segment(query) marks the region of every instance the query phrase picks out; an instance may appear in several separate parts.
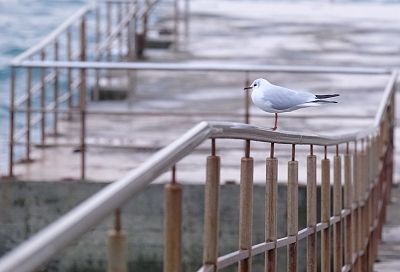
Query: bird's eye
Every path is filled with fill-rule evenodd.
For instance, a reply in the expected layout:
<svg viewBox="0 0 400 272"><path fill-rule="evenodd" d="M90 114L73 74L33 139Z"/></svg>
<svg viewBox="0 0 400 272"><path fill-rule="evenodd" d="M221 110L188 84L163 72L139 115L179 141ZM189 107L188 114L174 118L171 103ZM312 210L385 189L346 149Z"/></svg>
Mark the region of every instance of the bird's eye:
<svg viewBox="0 0 400 272"><path fill-rule="evenodd" d="M255 88L257 85L257 83L252 84L254 85Z"/></svg>

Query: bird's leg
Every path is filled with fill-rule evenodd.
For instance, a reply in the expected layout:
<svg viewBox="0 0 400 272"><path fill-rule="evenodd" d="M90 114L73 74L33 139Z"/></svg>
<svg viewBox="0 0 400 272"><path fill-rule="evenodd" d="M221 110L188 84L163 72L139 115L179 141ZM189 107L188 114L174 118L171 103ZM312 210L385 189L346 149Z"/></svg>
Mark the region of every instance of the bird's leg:
<svg viewBox="0 0 400 272"><path fill-rule="evenodd" d="M278 114L276 113L275 112L275 116L274 127L272 129L274 132L277 128Z"/></svg>

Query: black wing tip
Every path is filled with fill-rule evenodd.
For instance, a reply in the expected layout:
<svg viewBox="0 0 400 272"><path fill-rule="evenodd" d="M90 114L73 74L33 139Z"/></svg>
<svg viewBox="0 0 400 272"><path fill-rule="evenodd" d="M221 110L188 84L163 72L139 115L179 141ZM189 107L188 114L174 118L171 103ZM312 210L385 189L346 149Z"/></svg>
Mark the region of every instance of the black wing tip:
<svg viewBox="0 0 400 272"><path fill-rule="evenodd" d="M314 96L318 99L324 99L336 97L340 96L340 94L330 94L326 95L316 95Z"/></svg>

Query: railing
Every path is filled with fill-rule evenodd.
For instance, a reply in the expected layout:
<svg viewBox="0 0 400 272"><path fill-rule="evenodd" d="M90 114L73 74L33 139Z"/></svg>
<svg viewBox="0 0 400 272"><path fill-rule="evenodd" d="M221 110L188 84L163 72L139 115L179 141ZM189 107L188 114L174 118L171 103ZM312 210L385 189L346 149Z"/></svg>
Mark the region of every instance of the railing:
<svg viewBox="0 0 400 272"><path fill-rule="evenodd" d="M99 79L103 77L109 78L109 69L97 69L92 77L85 68L76 70L67 66L62 69L55 66L30 66L29 63L77 63L89 61L95 61L101 66L102 61L113 62L131 61L141 57L144 44L138 43L138 37L145 37L149 27L148 18L159 1L108 1L83 7L40 42L12 60L11 65L9 157L8 162L8 173L10 177L14 176L15 146L20 145L24 146L24 154L22 162L31 162L31 149L33 145L46 147L48 136L58 136L59 132L60 115L65 114L69 121L78 112L82 128L80 147L82 151L82 166L80 172L81 179L85 178L85 133L86 105L88 97L88 87L92 87L91 97L98 97ZM174 0L174 31L175 43L179 41L179 8ZM16 114L24 111L24 124L21 128L16 126ZM39 130L39 139L33 139L32 133L34 128ZM20 90L25 90L22 95Z"/></svg>
<svg viewBox="0 0 400 272"><path fill-rule="evenodd" d="M71 242L80 237L107 216L115 212L116 222L114 237L122 238L119 208L167 169L172 169L172 179L165 189L165 210L164 271L181 271L182 227L182 189L177 180L175 165L202 143L211 139L211 154L207 157L204 226L203 264L198 271L215 271L238 264L239 271L251 271L253 257L261 254L265 255L265 271L277 271L277 248L287 248L287 271L298 271L297 246L302 239L307 239L307 271L317 271L317 234L321 233L320 262L322 271L330 271L331 257L334 271L371 271L375 259L385 217L385 212L392 182L393 164L393 136L395 104L395 94L397 74L392 72L386 87L372 126L355 133L330 137L280 131L275 132L242 123L200 123L177 140L157 153L139 167L94 195L61 218L24 243L0 260L0 271L31 271L48 261ZM218 252L219 195L221 160L218 154L218 143L224 139L234 139L245 142L244 156L241 160L240 193L240 214L238 250L222 256ZM253 141L269 143L269 156L266 160L265 241L254 245L252 239L252 200L254 160L251 156L251 146ZM291 157L287 164L287 236L277 237L277 196L278 166L277 149L290 149ZM303 229L298 229L298 178L299 170L297 148L308 145L307 166L304 170L307 174L307 226ZM125 251L121 246L109 256L110 272L118 265L126 268ZM317 204L317 155L322 147L321 170L321 203ZM333 156L333 200L331 197L331 156ZM317 222L316 206L321 205L321 220Z"/></svg>
<svg viewBox="0 0 400 272"><path fill-rule="evenodd" d="M9 175L13 177L14 151L14 145L21 145L25 147L25 161L30 161L30 150L33 145L43 147L47 146L46 135L50 130L57 137L58 129L58 121L61 115L67 115L69 120L74 116L79 116L80 128L79 143L80 157L80 179L86 179L86 154L87 148L94 145L86 142L87 129L86 120L88 115L103 115L116 114L121 116L154 115L177 115L187 116L188 114L210 116L234 116L241 119L246 123L250 123L251 116L261 116L250 112L249 93L243 92L243 113L203 112L182 113L178 112L120 111L88 110L87 105L89 82L94 82L91 96L96 96L96 90L98 85L99 75L102 71L108 73L112 71L136 72L141 71L165 71L169 72L180 71L185 73L192 72L226 72L243 74L244 81L243 86L249 86L251 74L259 72L278 73L303 73L308 74L317 73L355 75L385 75L389 73L389 69L371 68L359 68L304 66L242 65L230 64L172 63L124 62L111 62L32 60L22 60L12 65L12 75L11 98L10 105L14 105L10 108L10 140ZM26 94L15 100L15 72L18 68L27 72ZM48 73L47 78L52 80L56 74L58 80L54 80L53 93L52 97L47 97L44 87L46 79L45 74L46 69L57 72ZM24 113L25 126L16 133L14 126L14 116L19 113ZM31 73L32 69L39 69L41 73L41 82L35 85L31 83L32 78ZM31 140L32 129L36 126L40 127L40 143ZM66 89L59 91L57 81L67 81ZM40 104L36 102L36 107L32 107L32 98L35 94L40 100ZM97 143L93 146L115 147L115 145ZM53 121L50 125L45 120L48 115L52 115ZM74 71L79 73L77 80L73 80L71 76ZM76 147L76 143L66 143L62 146L69 146ZM67 102L67 107L61 108L59 104ZM31 118L33 114L39 115L35 118ZM66 74L60 73L66 70ZM79 101L73 102L74 98Z"/></svg>

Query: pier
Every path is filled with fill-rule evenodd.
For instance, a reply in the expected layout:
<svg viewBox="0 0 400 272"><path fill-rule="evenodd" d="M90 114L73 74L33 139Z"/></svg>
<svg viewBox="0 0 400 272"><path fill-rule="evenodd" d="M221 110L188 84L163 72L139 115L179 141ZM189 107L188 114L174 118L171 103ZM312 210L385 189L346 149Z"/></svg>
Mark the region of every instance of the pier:
<svg viewBox="0 0 400 272"><path fill-rule="evenodd" d="M39 216L40 222L25 220L25 229L35 229L23 239L16 234L10 235L19 242L7 249L0 261L0 271L32 271L46 264L52 269L72 269L71 263L83 265L78 257L87 258L93 269L113 271L228 271L238 267L239 271L318 271L367 271L396 271L399 241L396 232L400 225L400 218L396 215L398 171L396 94L400 59L395 49L399 42L392 40L400 30L395 10L388 5L324 3L270 3L242 1L109 1L83 7L39 43L15 58L11 63L9 147L7 171L2 178L3 206L4 230L19 229L18 218L12 216L13 209L26 218ZM271 131L273 115L262 112L252 106L248 94L242 89L261 76L285 86L341 94L337 105L280 115L281 128ZM29 205L49 211L48 218L40 216ZM71 253L75 246L76 252L93 251L92 255ZM268 10L270 17L253 11ZM57 254L67 252L64 259Z"/></svg>

